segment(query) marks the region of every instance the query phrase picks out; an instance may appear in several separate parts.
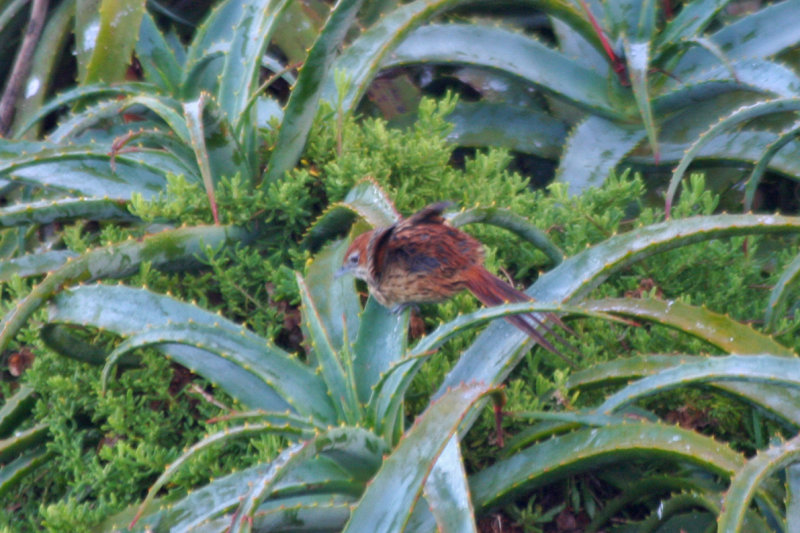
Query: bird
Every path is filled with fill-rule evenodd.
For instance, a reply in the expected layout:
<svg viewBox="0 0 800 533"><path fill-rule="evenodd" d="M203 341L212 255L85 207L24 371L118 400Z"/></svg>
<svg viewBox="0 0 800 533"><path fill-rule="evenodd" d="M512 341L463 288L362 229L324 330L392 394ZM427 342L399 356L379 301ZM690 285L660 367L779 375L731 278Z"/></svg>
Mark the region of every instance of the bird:
<svg viewBox="0 0 800 533"><path fill-rule="evenodd" d="M357 278L365 281L371 294L379 303L397 313L411 306L415 307L419 304L444 302L463 290L469 290L484 306L495 306L507 303L533 301L530 297L488 271L484 265L484 252L482 244L472 236L446 223L443 213L453 203L439 202L427 206L412 215L386 227L377 228L358 235L349 246L337 275L352 274ZM560 343L570 345L534 314L506 316L506 320L522 330L549 351L553 352L573 366L573 362L558 350L539 330L552 334ZM568 330L554 314L544 315Z"/></svg>

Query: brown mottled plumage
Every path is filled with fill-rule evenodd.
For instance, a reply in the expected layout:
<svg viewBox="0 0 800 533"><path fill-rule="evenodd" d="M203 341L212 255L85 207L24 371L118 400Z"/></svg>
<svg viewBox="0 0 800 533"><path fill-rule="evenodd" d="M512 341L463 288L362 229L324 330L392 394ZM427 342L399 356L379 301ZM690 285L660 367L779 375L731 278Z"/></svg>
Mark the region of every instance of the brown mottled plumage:
<svg viewBox="0 0 800 533"><path fill-rule="evenodd" d="M480 242L466 233L446 224L442 212L451 204L442 202L424 208L413 215L390 226L369 231L355 238L346 253L341 273L350 272L367 283L371 294L383 305L397 312L410 305L441 302L467 288L486 306L496 306L504 303L530 301L530 297L495 276L485 269L483 248ZM546 348L572 363L553 347L537 330L537 326L561 339L535 315L510 315L505 319L525 332ZM559 324L557 317L548 314Z"/></svg>

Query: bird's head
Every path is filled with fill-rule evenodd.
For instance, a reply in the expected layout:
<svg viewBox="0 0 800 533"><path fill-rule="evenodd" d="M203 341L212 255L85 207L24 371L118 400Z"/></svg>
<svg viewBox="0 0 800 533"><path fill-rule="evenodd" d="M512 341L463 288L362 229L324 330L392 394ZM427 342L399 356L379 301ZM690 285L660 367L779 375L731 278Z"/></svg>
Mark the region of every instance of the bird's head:
<svg viewBox="0 0 800 533"><path fill-rule="evenodd" d="M336 273L336 277L346 274L351 274L360 279L366 280L368 276L367 259L367 250L373 231L368 231L357 236L350 245L345 254L342 266Z"/></svg>

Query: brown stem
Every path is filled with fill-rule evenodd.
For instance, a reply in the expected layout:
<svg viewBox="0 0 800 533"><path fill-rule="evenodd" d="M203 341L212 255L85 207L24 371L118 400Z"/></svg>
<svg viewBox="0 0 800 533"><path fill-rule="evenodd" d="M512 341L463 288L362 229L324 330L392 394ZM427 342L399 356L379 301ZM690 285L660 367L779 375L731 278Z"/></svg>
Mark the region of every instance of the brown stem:
<svg viewBox="0 0 800 533"><path fill-rule="evenodd" d="M29 73L34 52L43 28L48 6L48 0L33 0L30 17L23 40L18 52L15 62L0 103L0 137L5 137L10 129L22 86Z"/></svg>

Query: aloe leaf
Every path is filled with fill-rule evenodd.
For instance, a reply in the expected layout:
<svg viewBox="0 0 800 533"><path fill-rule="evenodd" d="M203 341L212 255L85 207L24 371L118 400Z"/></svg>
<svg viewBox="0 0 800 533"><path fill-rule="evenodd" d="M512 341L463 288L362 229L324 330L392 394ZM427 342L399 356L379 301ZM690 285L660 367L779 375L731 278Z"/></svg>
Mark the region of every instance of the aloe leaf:
<svg viewBox="0 0 800 533"><path fill-rule="evenodd" d="M739 130L741 131L721 133L705 143L696 156L696 160L724 164L731 163L739 165L743 162L757 163L763 155L764 146L768 146L776 140L776 134L765 131L759 131ZM800 143L793 140L773 157L769 163L770 170L790 177L800 175ZM676 164L684 155L688 145L669 142L662 137L661 149L662 163ZM635 163L652 164L652 158L644 158L633 156L629 159Z"/></svg>
<svg viewBox="0 0 800 533"><path fill-rule="evenodd" d="M626 461L644 454L649 457L654 453L673 460L694 463L713 473L730 476L744 464L744 458L725 445L703 435L674 426L641 422L628 422L596 428L583 429L538 443L494 464L470 477L470 486L474 503L479 510L494 507L532 489L574 473L595 468L604 461Z"/></svg>
<svg viewBox="0 0 800 533"><path fill-rule="evenodd" d="M653 299L607 299L600 301L591 301L584 304L587 309L608 313L618 313L624 316L649 320L672 327L701 339L714 345L728 353L746 354L769 353L791 357L795 356L791 349L785 347L770 337L761 333L749 326L738 322L725 315L718 314L707 309L693 306L677 301L668 301Z"/></svg>
<svg viewBox="0 0 800 533"><path fill-rule="evenodd" d="M18 457L0 466L0 497L4 496L6 492L10 491L16 487L20 479L24 477L46 462L53 455L42 447L35 447L21 453Z"/></svg>
<svg viewBox="0 0 800 533"><path fill-rule="evenodd" d="M556 265L562 262L566 256L563 251L559 249L545 233L532 224L526 219L508 210L499 208L495 206L487 207L477 206L462 211L448 218L448 220L453 226L457 227L476 222L481 222L493 225L510 231L533 244L538 248Z"/></svg>
<svg viewBox="0 0 800 533"><path fill-rule="evenodd" d="M93 41L90 36L84 43L84 47L90 46L91 53L82 82L87 83L103 82L110 83L123 80L139 33L139 28L145 9L145 0L102 0L99 9L99 26L96 30L93 26L85 28L85 31L97 31Z"/></svg>
<svg viewBox="0 0 800 533"><path fill-rule="evenodd" d="M382 374L388 371L392 365L401 360L406 349L408 325L409 320L408 313L395 314L380 304L373 298L369 298L360 319L360 325L353 349L354 356L353 365L357 379L356 384L360 401L366 404L369 400L373 390L381 379ZM376 428L381 434L381 427L376 419Z"/></svg>
<svg viewBox="0 0 800 533"><path fill-rule="evenodd" d="M13 144L4 144L0 142L0 151L4 157L0 161L0 177L13 181L49 188L68 191L74 194L128 200L134 192L142 194L146 198L162 190L166 182L164 168L183 168L176 165L169 165L168 161L173 156L163 155L159 160L161 168L156 168L142 161L133 161L128 155L115 157L117 172L113 173L111 169L111 157L104 151L91 146L67 146L52 148L40 143L33 152L22 152L9 157L7 152L17 147Z"/></svg>
<svg viewBox="0 0 800 533"><path fill-rule="evenodd" d="M207 18L197 29L187 51L185 65L182 74L181 86L183 97L188 100L197 98L202 90L216 95L220 77L224 63L224 55L231 53L230 45L237 24L241 21L247 0L226 0L216 5Z"/></svg>
<svg viewBox="0 0 800 533"><path fill-rule="evenodd" d="M180 81L181 66L178 61L173 50L169 45L158 27L149 12L145 11L142 18L138 38L135 45L136 57L142 66L146 80L172 96L178 96Z"/></svg>
<svg viewBox="0 0 800 533"><path fill-rule="evenodd" d="M78 102L88 97L95 98L110 96L120 96L154 94L154 87L146 83L131 82L109 85L103 83L78 86L67 90L53 98L31 113L30 117L20 125L16 134L20 136L27 132L32 126L61 107Z"/></svg>
<svg viewBox="0 0 800 533"><path fill-rule="evenodd" d="M250 234L238 228L228 226L218 227L199 226L166 231L138 240L130 240L94 250L68 262L57 270L51 273L11 309L2 320L0 332L0 346L5 347L33 313L47 300L60 291L64 285L75 282L101 278L123 277L137 271L141 263L146 261L157 267L183 262L192 264L197 261L196 256L208 248L249 240Z"/></svg>
<svg viewBox="0 0 800 533"><path fill-rule="evenodd" d="M311 457L314 451L313 441L305 441L290 446L283 450L276 458L271 461L269 470L253 483L248 493L240 504L234 516L230 529L231 533L249 533L256 509L267 494L280 479L286 475L288 470Z"/></svg>
<svg viewBox="0 0 800 533"><path fill-rule="evenodd" d="M145 290L121 286L87 285L68 290L57 295L50 304L48 322L52 324L69 324L85 327L94 327L123 336L133 336L146 329L172 323L183 323L194 322L205 326L221 328L234 335L241 334L241 327L215 314L193 305ZM261 380L246 369L232 362L219 357L209 357L208 352L184 345L168 344L158 347L163 354L185 362L188 368L235 395L238 400L248 408L259 408L267 411L282 412L290 409L289 404ZM320 402L313 409L326 410L325 420L335 420L334 411L328 402ZM324 387L319 383L308 390L310 394Z"/></svg>
<svg viewBox="0 0 800 533"><path fill-rule="evenodd" d="M645 130L640 127L625 126L596 115L588 117L571 131L556 173L556 182L567 183L570 195L578 195L592 187L600 187L611 171L616 168L629 152L633 150L645 136Z"/></svg>
<svg viewBox="0 0 800 533"><path fill-rule="evenodd" d="M296 412L312 421L332 422L330 401L326 389L320 379L302 363L263 339L243 329L237 332L222 328L217 323L212 326L190 322L186 323L174 323L148 328L129 337L109 354L102 372L102 383L104 392L111 371L120 357L140 347L175 343L194 347L206 353L206 358L220 357L253 374L263 381L265 385L272 389ZM194 357L190 359L183 358L179 352L170 357L186 367L195 367L202 376L203 362ZM237 398L241 395L235 389L225 391ZM213 380L215 376L207 376Z"/></svg>
<svg viewBox="0 0 800 533"><path fill-rule="evenodd" d="M133 528L146 509L151 506L156 494L165 485L186 462L201 452L216 444L227 441L237 437L265 433L273 433L279 435L284 435L293 440L303 435L303 432L290 426L273 427L269 424L255 424L228 428L221 431L207 436L187 449L174 461L166 467L164 472L160 475L150 488L145 498L139 506L138 510L129 527ZM289 449L294 449L304 446L303 442L292 445Z"/></svg>
<svg viewBox="0 0 800 533"><path fill-rule="evenodd" d="M395 449L384 461L380 469L367 487L343 531L348 532L373 531L377 533L401 530L409 519L415 503L421 494L432 465L442 453L451 437L455 434L458 425L472 405L490 390L485 385L472 383L452 389L431 404L408 431ZM386 505L386 497L392 498L392 505Z"/></svg>
<svg viewBox="0 0 800 533"><path fill-rule="evenodd" d="M43 442L47 437L49 433L49 426L40 424L28 429L16 432L10 437L0 440L0 465L18 456L26 451L35 447Z"/></svg>
<svg viewBox="0 0 800 533"><path fill-rule="evenodd" d="M752 207L754 197L763 175L775 154L787 145L797 139L800 134L800 124L796 124L787 130L781 133L779 137L765 148L761 157L752 170L747 182L745 189L744 208L749 211Z"/></svg>
<svg viewBox="0 0 800 533"><path fill-rule="evenodd" d="M19 389L12 395L5 399L5 402L0 410L0 438L5 438L9 436L12 431L28 418L35 402L34 391L32 388L26 385L21 385Z"/></svg>
<svg viewBox="0 0 800 533"><path fill-rule="evenodd" d="M663 370L657 374L640 379L608 397L604 403L598 407L597 411L609 414L623 406L643 397L688 384L724 380L734 380L748 382L759 382L785 386L796 389L800 386L800 359L766 355L731 355L722 357L710 357L696 362L684 364L679 367ZM800 420L795 412L793 422L800 425Z"/></svg>
<svg viewBox="0 0 800 533"><path fill-rule="evenodd" d="M631 86L643 125L648 137L650 148L654 155L655 161L659 162L659 153L658 140L650 95L649 81L650 57L651 50L649 41L630 41L626 39L623 42ZM652 10L652 2L647 3Z"/></svg>
<svg viewBox="0 0 800 533"><path fill-rule="evenodd" d="M160 96L140 95L134 95L122 100L112 99L99 102L78 113L73 113L64 121L48 136L48 140L53 143L63 143L67 140L76 136L91 126L104 119L111 118L121 114L127 109L133 106L140 105L157 114L179 138L183 142L188 143L190 139L189 131L180 113L179 103L173 99Z"/></svg>
<svg viewBox="0 0 800 533"><path fill-rule="evenodd" d="M789 296L791 288L800 275L800 256L798 254L784 270L779 279L771 291L765 314L766 329L770 331L774 330L779 317L778 314L784 307Z"/></svg>
<svg viewBox="0 0 800 533"><path fill-rule="evenodd" d="M453 131L448 136L447 140L459 146L474 147L496 146L553 160L557 159L567 135L567 129L563 122L546 113L524 107L500 103L482 102L459 102L454 110L445 119L454 125Z"/></svg>
<svg viewBox="0 0 800 533"><path fill-rule="evenodd" d="M797 461L800 456L800 437L796 437L778 446L774 446L760 452L756 456L748 461L734 476L724 499L721 512L718 518L718 532L723 533L734 533L740 531L748 508L759 485L765 478L777 470L784 468Z"/></svg>
<svg viewBox="0 0 800 533"><path fill-rule="evenodd" d="M653 108L657 114L667 114L674 113L676 109L693 106L699 101L719 98L722 94L734 91L751 91L757 95L772 95L784 97L790 97L800 92L800 79L795 72L783 65L770 61L750 59L716 67L692 76L673 88L665 90L653 99Z"/></svg>
<svg viewBox="0 0 800 533"><path fill-rule="evenodd" d="M385 227L394 223L401 217L392 202L378 184L373 180L368 178L361 181L352 188L342 202L334 203L325 210L309 228L303 238L304 245L315 251L326 241L336 235L342 234L359 215L374 227Z"/></svg>
<svg viewBox="0 0 800 533"><path fill-rule="evenodd" d="M323 29L308 54L289 99L275 146L270 159L264 182L271 183L283 177L284 173L295 165L305 145L307 137L317 110L323 83L328 76L334 60L334 55L352 24L363 0L341 0L335 4Z"/></svg>
<svg viewBox="0 0 800 533"><path fill-rule="evenodd" d="M725 26L710 36L711 40L729 55L727 56L733 61L748 58L765 58L776 54L797 44L800 37L796 30L800 22L800 2L796 0L789 0L768 6ZM685 53L671 71L680 79L692 73L713 66L717 61L716 57L703 50L692 48ZM697 11L691 12L697 16ZM700 10L705 6L699 5Z"/></svg>
<svg viewBox="0 0 800 533"><path fill-rule="evenodd" d="M382 68L392 68L402 65L421 63L464 64L500 70L521 78L554 95L591 112L610 118L619 118L624 115L609 94L609 87L605 78L593 71L582 67L568 58L533 39L498 27L490 26L450 24L446 25L432 24L415 29L382 63Z"/></svg>
<svg viewBox="0 0 800 533"><path fill-rule="evenodd" d="M697 0L684 6L672 20L667 21L664 29L655 36L654 43L655 50L659 51L663 48L699 34L713 22L718 12L728 4L730 0Z"/></svg>
<svg viewBox="0 0 800 533"><path fill-rule="evenodd" d="M673 172L667 192L665 210L668 217L670 213L673 199L678 186L689 165L704 145L718 133L749 120L769 114L776 113L789 113L800 110L800 98L780 98L774 100L766 101L744 106L715 124L699 137L686 152L678 165Z"/></svg>
<svg viewBox="0 0 800 533"><path fill-rule="evenodd" d="M341 53L332 66L331 72L342 71L349 81L349 87L346 95L339 95L334 76L329 76L325 79L321 95L321 99L333 105L340 101L344 112L352 113L368 86L379 70L381 61L395 46L405 38L412 29L423 23L439 12L459 4L462 0L416 0L407 4L399 6L384 16L374 25L360 36Z"/></svg>
<svg viewBox="0 0 800 533"><path fill-rule="evenodd" d="M699 356L675 355L647 355L614 360L573 374L568 378L567 387L572 390L624 384L636 379L657 374L668 369L678 368L683 365L700 363L707 358ZM767 383L732 381L714 381L706 384L733 397L745 401L761 409L771 417L793 428L797 427L796 415L800 408L800 399L796 390L790 387L780 387Z"/></svg>
<svg viewBox="0 0 800 533"><path fill-rule="evenodd" d="M14 276L25 277L45 274L60 267L69 259L76 257L79 254L64 250L55 250L46 252L30 254L0 262L0 281L10 281Z"/></svg>
<svg viewBox="0 0 800 533"><path fill-rule="evenodd" d="M230 123L237 127L252 93L257 87L258 75L261 64L261 58L268 43L284 10L290 2L286 0L270 0L266 2L242 2L241 17L233 27L229 50L225 57L220 79L218 92L216 94L220 108L226 113Z"/></svg>
<svg viewBox="0 0 800 533"><path fill-rule="evenodd" d="M0 226L14 226L32 224L44 224L56 221L62 221L78 219L131 221L137 219L126 210L126 202L107 198L83 197L73 197L53 200L41 200L28 203L19 203L0 209Z"/></svg>
<svg viewBox="0 0 800 533"><path fill-rule="evenodd" d="M336 274L342 264L347 245L346 241L342 241L323 249L314 255L314 260L308 266L305 280L309 293L333 347L337 350L344 348L346 330L352 339L360 329L359 327L361 307L358 295L353 289L353 280L347 276L340 276Z"/></svg>
<svg viewBox="0 0 800 533"><path fill-rule="evenodd" d="M159 505L157 510L144 516L139 523L137 529L144 530L148 527L153 531L163 528L170 528L175 531L189 531L203 523L235 508L255 481L264 475L269 468L269 464L259 464L211 481L209 484L194 490L178 501ZM332 460L322 455L300 465L276 484L275 493L289 495L272 499L260 507L259 511L265 513L283 507L294 510L299 514L306 508L333 502L348 501L353 498L329 494L334 490L348 493L352 484L351 478ZM124 530L133 518L135 511L130 509L107 520L99 531ZM226 516L226 527L230 525L230 517ZM359 491L364 485L358 484ZM343 525L347 515L341 520Z"/></svg>
<svg viewBox="0 0 800 533"><path fill-rule="evenodd" d="M304 323L320 373L327 386L327 391L341 420L354 424L361 418L355 387L355 383L351 383L338 354L333 346L303 279L300 273L295 273L300 292Z"/></svg>
<svg viewBox="0 0 800 533"><path fill-rule="evenodd" d="M477 533L473 508L469 496L469 489L457 437L451 437L445 447L437 463L440 467L432 471L425 484L423 493L435 518L438 531L442 533Z"/></svg>
<svg viewBox="0 0 800 533"><path fill-rule="evenodd" d="M793 531L800 527L800 464L793 464L786 469L787 481L786 483L787 487L786 520L787 531Z"/></svg>

